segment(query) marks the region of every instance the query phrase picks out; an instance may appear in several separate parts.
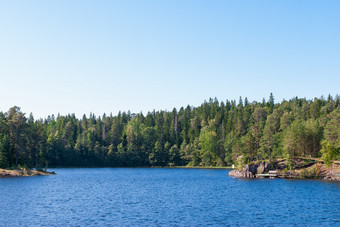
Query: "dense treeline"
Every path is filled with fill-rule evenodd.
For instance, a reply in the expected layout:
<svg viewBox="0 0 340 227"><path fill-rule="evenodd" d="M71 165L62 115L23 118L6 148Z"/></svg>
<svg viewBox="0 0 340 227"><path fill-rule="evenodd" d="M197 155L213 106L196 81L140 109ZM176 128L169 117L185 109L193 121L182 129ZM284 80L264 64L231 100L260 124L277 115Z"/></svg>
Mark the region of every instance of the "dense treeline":
<svg viewBox="0 0 340 227"><path fill-rule="evenodd" d="M295 98L275 104L272 93L267 101L249 103L247 99L240 98L239 102L233 101L220 102L216 99L205 102L199 107L195 108L188 106L179 110L150 112L146 115L121 112L116 116L107 116L97 117L93 114L77 119L74 114L65 116L50 116L46 119L34 120L32 114L28 117L17 107L13 107L6 113L0 112L0 167L4 168L18 166L36 167L55 166L107 166L111 167L122 166L181 166L185 165L196 166L224 166L253 160L272 159L279 157L292 157L301 156L322 157L328 164L340 157L340 113L339 96L310 100Z"/></svg>

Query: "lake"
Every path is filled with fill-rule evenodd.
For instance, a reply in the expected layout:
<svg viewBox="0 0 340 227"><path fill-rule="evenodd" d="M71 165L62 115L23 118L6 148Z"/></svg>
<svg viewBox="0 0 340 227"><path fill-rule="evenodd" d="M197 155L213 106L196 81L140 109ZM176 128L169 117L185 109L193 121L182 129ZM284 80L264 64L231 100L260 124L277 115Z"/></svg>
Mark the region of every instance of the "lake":
<svg viewBox="0 0 340 227"><path fill-rule="evenodd" d="M90 169L81 168L77 169L52 169L59 175L29 177L7 178L0 178L0 191L1 195L0 210L0 226L204 226L247 225L258 226L263 225L340 226L340 183L315 180L253 179L238 179L227 176L230 170L218 169L167 169L145 168L100 168Z"/></svg>

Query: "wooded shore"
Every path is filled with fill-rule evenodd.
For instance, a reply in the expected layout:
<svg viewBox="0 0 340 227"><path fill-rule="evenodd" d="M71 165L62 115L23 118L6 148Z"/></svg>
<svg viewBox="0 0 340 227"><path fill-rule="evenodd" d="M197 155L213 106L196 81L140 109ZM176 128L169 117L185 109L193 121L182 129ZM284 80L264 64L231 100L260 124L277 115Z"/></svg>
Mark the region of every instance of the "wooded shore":
<svg viewBox="0 0 340 227"><path fill-rule="evenodd" d="M119 112L116 116L104 114L98 117L92 114L78 118L73 114L53 116L49 116L45 119L35 120L32 113L28 117L21 111L20 107L14 106L4 113L0 111L0 167L5 169L15 166L44 168L47 164L50 167L108 167L171 166L230 166L242 160L246 163L256 160L284 158L301 156L319 158L328 163L335 161L340 161L340 96L316 99L311 100L295 98L275 104L272 93L267 101L253 102L240 98L238 103L234 100L219 101L213 98L197 107L188 106L170 111L162 111L134 114L130 112Z"/></svg>

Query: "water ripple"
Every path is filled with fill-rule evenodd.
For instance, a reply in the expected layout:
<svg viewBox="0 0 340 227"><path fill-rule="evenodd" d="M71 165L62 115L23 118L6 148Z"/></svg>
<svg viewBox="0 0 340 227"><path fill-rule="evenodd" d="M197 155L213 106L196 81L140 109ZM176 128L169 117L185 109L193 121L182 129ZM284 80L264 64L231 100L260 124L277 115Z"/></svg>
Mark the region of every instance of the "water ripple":
<svg viewBox="0 0 340 227"><path fill-rule="evenodd" d="M259 225L282 226L340 226L340 184L336 182L305 180L240 179L228 177L226 170L185 169L118 169L55 169L58 175L26 178L6 178L0 179L1 202L0 207L0 226L229 226Z"/></svg>

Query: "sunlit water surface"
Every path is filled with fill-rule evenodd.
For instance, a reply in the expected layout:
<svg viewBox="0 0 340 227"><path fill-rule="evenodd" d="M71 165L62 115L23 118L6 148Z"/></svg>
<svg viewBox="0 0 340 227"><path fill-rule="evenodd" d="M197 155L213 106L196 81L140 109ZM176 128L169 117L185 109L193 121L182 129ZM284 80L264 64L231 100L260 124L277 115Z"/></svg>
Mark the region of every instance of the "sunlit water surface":
<svg viewBox="0 0 340 227"><path fill-rule="evenodd" d="M54 169L58 175L46 176L11 178L0 178L0 226L203 226L248 225L257 226L264 225L340 226L340 183L314 180L298 180L264 179L250 180L228 177L228 170L214 169L182 169L104 168L102 169Z"/></svg>

